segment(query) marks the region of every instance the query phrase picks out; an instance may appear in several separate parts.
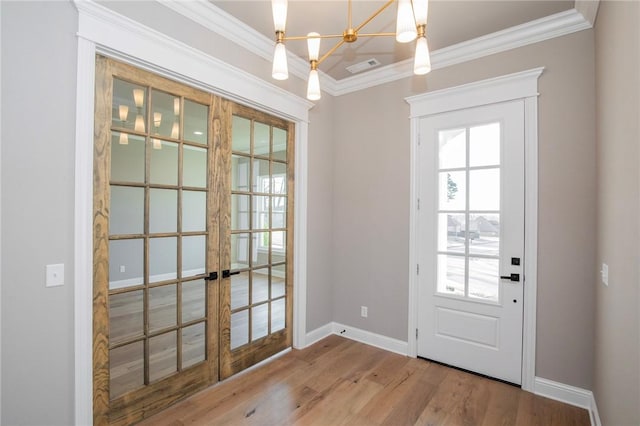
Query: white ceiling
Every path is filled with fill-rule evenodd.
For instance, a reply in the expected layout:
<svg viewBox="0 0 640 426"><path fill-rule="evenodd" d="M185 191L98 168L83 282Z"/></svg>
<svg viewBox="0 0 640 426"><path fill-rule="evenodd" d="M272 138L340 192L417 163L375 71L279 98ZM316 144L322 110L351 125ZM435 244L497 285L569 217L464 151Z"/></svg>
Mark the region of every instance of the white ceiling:
<svg viewBox="0 0 640 426"><path fill-rule="evenodd" d="M429 4L429 15L427 33L430 49L437 50L574 8L574 0L504 0L494 1L472 0L431 0ZM414 43L398 44L393 37L361 38L354 43L343 45L320 65L320 70L337 80L352 76L345 67L374 58L381 63L379 67L403 61L413 56ZM286 35L291 36L305 35L313 30L321 34L341 34L347 27L347 0L289 0ZM210 0L210 2L267 37L275 40L270 0ZM362 32L394 32L396 8L394 3L360 31ZM352 6L354 28L386 2L367 0L354 0ZM288 51L307 61L307 50L305 41L286 41ZM322 40L321 55L332 47L339 40Z"/></svg>

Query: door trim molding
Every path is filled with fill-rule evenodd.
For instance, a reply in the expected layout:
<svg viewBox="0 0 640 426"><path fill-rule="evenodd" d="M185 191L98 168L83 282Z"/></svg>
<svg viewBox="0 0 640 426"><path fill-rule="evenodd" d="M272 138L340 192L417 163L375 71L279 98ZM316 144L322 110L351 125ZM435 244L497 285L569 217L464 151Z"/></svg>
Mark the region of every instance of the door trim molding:
<svg viewBox="0 0 640 426"><path fill-rule="evenodd" d="M306 228L308 113L313 104L241 70L132 20L90 0L74 0L79 13L78 23L77 85L76 100L74 241L74 417L76 425L89 425L93 423L92 323L93 217L93 142L95 75L95 57L98 53L223 97L294 122L296 126L295 136L296 150L295 168L294 257L294 296L293 347L304 347L306 338Z"/></svg>
<svg viewBox="0 0 640 426"><path fill-rule="evenodd" d="M410 203L409 232L410 237L409 264L408 339L407 355L417 357L417 344L416 331L418 324L418 275L417 271L418 245L417 235L418 227L419 162L418 147L420 138L419 131L419 120L429 115L515 100L524 100L525 111L525 254L524 275L526 279L524 289L522 386L525 391L533 391L535 387L536 315L537 274L538 186L538 79L545 68L541 67L525 71L405 98L410 107Z"/></svg>

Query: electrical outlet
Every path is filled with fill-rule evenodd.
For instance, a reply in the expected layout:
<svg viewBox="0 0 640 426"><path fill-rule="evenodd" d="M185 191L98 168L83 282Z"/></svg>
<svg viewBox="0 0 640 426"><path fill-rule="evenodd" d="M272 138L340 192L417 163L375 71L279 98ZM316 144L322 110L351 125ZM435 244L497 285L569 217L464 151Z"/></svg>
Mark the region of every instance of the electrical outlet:
<svg viewBox="0 0 640 426"><path fill-rule="evenodd" d="M361 306L361 317L365 318L368 317L368 307L364 306Z"/></svg>
<svg viewBox="0 0 640 426"><path fill-rule="evenodd" d="M603 262L601 271L602 281L605 286L608 286L609 284L609 271L608 266L605 262L604 264Z"/></svg>
<svg viewBox="0 0 640 426"><path fill-rule="evenodd" d="M120 265L120 273L124 273L126 270L125 265Z"/></svg>

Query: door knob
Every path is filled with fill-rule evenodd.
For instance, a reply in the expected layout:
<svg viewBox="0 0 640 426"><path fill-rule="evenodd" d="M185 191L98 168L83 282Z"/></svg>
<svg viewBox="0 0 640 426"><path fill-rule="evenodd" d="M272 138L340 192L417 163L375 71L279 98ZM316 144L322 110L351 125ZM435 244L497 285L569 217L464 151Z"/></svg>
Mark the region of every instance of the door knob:
<svg viewBox="0 0 640 426"><path fill-rule="evenodd" d="M509 280L513 282L519 282L520 280L520 274L514 273L511 274L507 276L500 276L501 279Z"/></svg>

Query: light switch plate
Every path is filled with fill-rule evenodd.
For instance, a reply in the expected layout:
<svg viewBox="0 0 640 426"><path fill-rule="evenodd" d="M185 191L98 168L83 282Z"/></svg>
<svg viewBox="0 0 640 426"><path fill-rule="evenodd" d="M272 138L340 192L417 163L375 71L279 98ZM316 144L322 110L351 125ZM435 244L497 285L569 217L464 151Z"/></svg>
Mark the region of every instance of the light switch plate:
<svg viewBox="0 0 640 426"><path fill-rule="evenodd" d="M46 279L45 283L46 287L50 287L61 286L64 284L64 264L51 264L46 266Z"/></svg>
<svg viewBox="0 0 640 426"><path fill-rule="evenodd" d="M608 286L609 284L609 269L607 264L603 262L601 272L602 277L602 281L605 286Z"/></svg>

